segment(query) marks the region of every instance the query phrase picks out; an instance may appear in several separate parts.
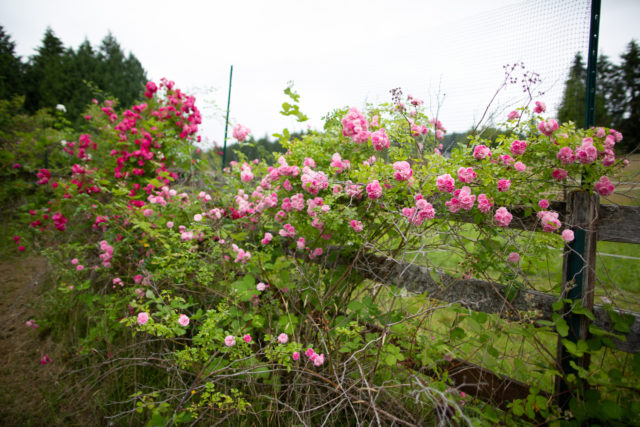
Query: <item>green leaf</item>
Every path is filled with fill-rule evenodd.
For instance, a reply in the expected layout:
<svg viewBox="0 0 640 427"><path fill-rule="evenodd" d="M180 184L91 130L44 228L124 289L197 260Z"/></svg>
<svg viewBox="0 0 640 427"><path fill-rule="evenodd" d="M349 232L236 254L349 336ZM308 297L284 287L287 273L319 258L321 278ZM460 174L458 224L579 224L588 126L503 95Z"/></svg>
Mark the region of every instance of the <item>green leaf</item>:
<svg viewBox="0 0 640 427"><path fill-rule="evenodd" d="M450 336L452 340L459 339L466 337L466 333L462 328L458 327L456 327L450 331Z"/></svg>
<svg viewBox="0 0 640 427"><path fill-rule="evenodd" d="M567 336L569 331L569 327L566 321L559 315L554 313L552 318L555 325L557 331L560 336L565 337Z"/></svg>
<svg viewBox="0 0 640 427"><path fill-rule="evenodd" d="M614 402L610 400L605 400L600 403L600 409L602 413L606 418L611 419L619 419L622 417L623 413L622 409L619 405Z"/></svg>
<svg viewBox="0 0 640 427"><path fill-rule="evenodd" d="M487 352L492 356L495 358L497 358L499 357L499 353L498 350L493 347L494 346L489 345L488 347L487 345Z"/></svg>
<svg viewBox="0 0 640 427"><path fill-rule="evenodd" d="M561 311L564 305L564 301L560 299L560 300L555 301L552 305L553 312L554 311Z"/></svg>
<svg viewBox="0 0 640 427"><path fill-rule="evenodd" d="M592 312L586 308L583 307L579 305L577 305L572 309L573 313L577 314L584 315L593 321L595 318Z"/></svg>

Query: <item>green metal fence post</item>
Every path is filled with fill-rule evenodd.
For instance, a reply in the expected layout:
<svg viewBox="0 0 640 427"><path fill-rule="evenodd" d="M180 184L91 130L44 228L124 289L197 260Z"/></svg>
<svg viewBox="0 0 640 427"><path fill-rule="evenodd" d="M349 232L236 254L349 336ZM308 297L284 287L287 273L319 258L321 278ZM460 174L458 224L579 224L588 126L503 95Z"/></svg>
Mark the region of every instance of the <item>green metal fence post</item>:
<svg viewBox="0 0 640 427"><path fill-rule="evenodd" d="M590 191L579 190L569 193L565 223L574 230L575 239L566 246L563 262L562 297L569 299L574 303L580 301L583 307L592 310L594 299L597 230L593 227L599 205L599 197ZM586 78L585 129L591 128L595 121L595 108L597 65L597 56L601 0L592 0L587 74ZM567 383L567 375L578 373L574 366L588 369L590 360L588 353L581 357L574 357L566 351L562 342L563 338L559 336L557 347L557 362L563 376L556 377L555 391L560 408L568 408L573 392ZM569 327L569 332L566 339L574 343L588 338L589 319L583 315L578 315L571 312L565 312L565 319Z"/></svg>
<svg viewBox="0 0 640 427"><path fill-rule="evenodd" d="M227 134L229 118L230 102L231 91L232 83L233 65L231 65L230 70L228 97L226 116L225 125L225 130L223 146L223 153L221 169L223 169L226 161L226 152Z"/></svg>

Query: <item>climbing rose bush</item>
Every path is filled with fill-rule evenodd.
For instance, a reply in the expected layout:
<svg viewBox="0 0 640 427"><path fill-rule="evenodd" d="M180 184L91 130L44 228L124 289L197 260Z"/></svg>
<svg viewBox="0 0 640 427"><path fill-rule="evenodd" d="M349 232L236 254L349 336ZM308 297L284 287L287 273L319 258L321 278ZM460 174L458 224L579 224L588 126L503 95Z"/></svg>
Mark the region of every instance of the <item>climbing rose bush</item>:
<svg viewBox="0 0 640 427"><path fill-rule="evenodd" d="M253 162L245 158L230 165L221 183L199 187L187 181L198 165L194 158L200 114L194 98L181 92L172 81L146 85L145 101L121 112L113 102L95 103L88 111L90 130L59 146L68 161L56 171L40 170L35 177L51 199L35 213L38 231L83 234L82 242L71 241L53 254L62 266L59 292L81 308L76 314L97 327L80 340L79 353L106 352L111 339L132 340L155 363L163 384L174 382L179 389L148 393L145 383L127 383L131 398L146 408L153 398L167 403L153 415L191 420L211 415L211 408L240 416L250 411L259 414L274 394L287 401L287 408L307 409L307 387L331 387L326 396L345 396L350 402L371 400L363 381L370 381L390 403L379 403L386 413L396 413L399 405L427 425L436 418L429 410L416 409L415 399L421 400L420 407L442 402L460 416L470 416L459 393L443 393L449 387L445 373L415 396L381 386L388 383L402 387L413 366L431 367L435 359L449 361L456 347L445 338L424 339L409 313L387 301L396 301L398 294L378 293L363 277L330 262L341 257L361 256L363 250L399 258L421 249L421 241L432 236L465 236L450 225L461 221L470 222L487 243L466 247L456 278L489 277L508 271L517 278L528 257L573 240L573 233L540 197L557 191L559 183L580 182L583 190L609 195L615 190L608 177L620 166L613 149L623 136L605 128L578 130L541 115L545 104L537 102L533 113L525 108L509 119L505 133L491 140L477 136L443 154L444 125L424 114L420 100L395 94L394 102L359 110L354 107L329 113L323 132L309 132L297 140L289 140L284 131L280 141L287 153ZM531 253L524 252L510 207L517 204L529 210L542 234ZM250 129L236 124L232 134L239 142L247 139ZM347 418L351 410L346 402L336 407ZM328 398L310 397L317 406ZM375 407L363 411L371 418ZM291 397L280 391L290 386ZM413 333L414 343L405 341Z"/></svg>

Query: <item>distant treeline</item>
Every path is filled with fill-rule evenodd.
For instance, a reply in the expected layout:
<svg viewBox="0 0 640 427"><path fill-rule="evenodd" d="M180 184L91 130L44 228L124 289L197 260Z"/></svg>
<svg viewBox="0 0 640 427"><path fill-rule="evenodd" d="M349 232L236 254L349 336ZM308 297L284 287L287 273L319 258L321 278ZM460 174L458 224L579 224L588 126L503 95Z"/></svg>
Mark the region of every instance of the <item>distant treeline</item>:
<svg viewBox="0 0 640 427"><path fill-rule="evenodd" d="M597 65L595 117L595 125L614 128L623 133L624 139L616 145L616 151L622 152L630 152L636 149L640 143L640 48L635 40L632 40L621 55L619 64L613 64L606 55L599 55ZM558 119L563 122L572 121L579 127L584 126L585 116L585 110L586 88L585 83L587 72L582 55L577 53L567 79L562 101L558 113Z"/></svg>
<svg viewBox="0 0 640 427"><path fill-rule="evenodd" d="M0 25L0 99L9 99L16 95L25 97L24 108L30 114L42 108L52 108L59 104L65 105L67 118L73 123L78 123L81 119L81 113L92 98L102 98L117 99L120 106L129 106L142 97L147 78L146 72L137 58L130 52L127 56L113 35L108 33L98 48L93 48L87 39L76 49L65 47L50 27L46 30L41 45L33 56L24 61L15 54L15 44Z"/></svg>

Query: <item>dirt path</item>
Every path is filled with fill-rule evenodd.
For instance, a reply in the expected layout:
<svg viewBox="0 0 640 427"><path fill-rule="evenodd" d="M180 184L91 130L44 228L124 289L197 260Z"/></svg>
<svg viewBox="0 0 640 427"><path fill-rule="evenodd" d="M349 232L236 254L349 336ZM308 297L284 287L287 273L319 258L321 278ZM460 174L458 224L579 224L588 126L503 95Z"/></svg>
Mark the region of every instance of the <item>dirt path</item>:
<svg viewBox="0 0 640 427"><path fill-rule="evenodd" d="M21 256L0 261L0 426L37 426L62 425L66 423L60 416L60 412L52 397L57 395L57 379L63 371L63 366L57 359L56 345L46 335L42 327L35 329L24 325L29 320L38 317L37 309L43 299L43 289L49 268L45 258ZM40 359L48 354L53 361L45 366L40 363Z"/></svg>

